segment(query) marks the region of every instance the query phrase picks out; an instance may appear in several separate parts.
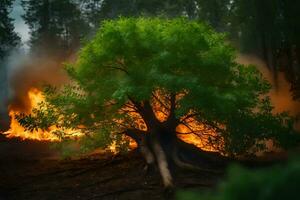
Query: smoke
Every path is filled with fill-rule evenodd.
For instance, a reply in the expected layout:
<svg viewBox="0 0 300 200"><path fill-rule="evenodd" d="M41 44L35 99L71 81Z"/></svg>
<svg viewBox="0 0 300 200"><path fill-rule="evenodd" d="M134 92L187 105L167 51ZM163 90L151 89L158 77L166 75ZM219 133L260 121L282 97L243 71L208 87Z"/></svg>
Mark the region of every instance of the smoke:
<svg viewBox="0 0 300 200"><path fill-rule="evenodd" d="M248 65L251 64L255 65L264 76L271 84L272 88L269 94L271 99L271 103L273 104L274 108L274 113L287 112L289 112L292 116L296 116L300 114L300 101L297 101L293 99L292 94L290 90L291 86L289 82L287 81L283 72L277 72L276 77L273 72L269 70L265 63L260 59L254 56L240 54L237 59L238 64L239 63ZM295 125L297 130L300 130L300 120L297 121L299 122Z"/></svg>
<svg viewBox="0 0 300 200"><path fill-rule="evenodd" d="M0 132L7 129L8 128L9 120L7 113L7 108L8 92L8 88L7 73L7 69L5 63L5 62L0 60Z"/></svg>
<svg viewBox="0 0 300 200"><path fill-rule="evenodd" d="M20 111L25 111L29 107L28 92L31 88L41 88L44 84L59 85L64 83L68 81L68 78L63 68L62 60L54 57L46 56L41 56L29 55L24 52L20 51L15 51L10 57L8 64L9 68L8 72L9 92L9 102L10 108Z"/></svg>

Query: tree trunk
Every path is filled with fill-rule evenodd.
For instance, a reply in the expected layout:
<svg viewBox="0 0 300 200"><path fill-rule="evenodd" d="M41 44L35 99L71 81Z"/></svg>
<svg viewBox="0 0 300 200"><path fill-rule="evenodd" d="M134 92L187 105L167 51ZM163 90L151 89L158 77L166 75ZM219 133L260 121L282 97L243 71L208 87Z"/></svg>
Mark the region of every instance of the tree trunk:
<svg viewBox="0 0 300 200"><path fill-rule="evenodd" d="M150 168L154 166L158 169L165 187L168 188L173 187L173 178L176 173L176 170L181 169L191 170L196 171L204 171L212 173L217 173L218 171L216 169L222 166L226 163L226 159L218 153L204 151L198 148L191 144L186 143L178 138L174 128L166 127L164 123L159 123L153 128L140 140L138 140L138 147L147 164Z"/></svg>
<svg viewBox="0 0 300 200"><path fill-rule="evenodd" d="M136 141L140 151L148 165L154 165L159 171L165 187L169 188L173 186L173 179L176 169L181 168L192 170L199 170L203 171L216 172L215 170L211 169L224 164L226 160L224 157L217 153L203 151L191 144L188 144L178 138L176 133L176 129L179 124L179 120L175 117L176 95L172 94L170 96L170 112L166 121L162 122L157 119L149 102L145 101L141 103L136 102L132 99L130 99L137 109L144 121L147 127L148 131L132 130L126 131L126 134Z"/></svg>

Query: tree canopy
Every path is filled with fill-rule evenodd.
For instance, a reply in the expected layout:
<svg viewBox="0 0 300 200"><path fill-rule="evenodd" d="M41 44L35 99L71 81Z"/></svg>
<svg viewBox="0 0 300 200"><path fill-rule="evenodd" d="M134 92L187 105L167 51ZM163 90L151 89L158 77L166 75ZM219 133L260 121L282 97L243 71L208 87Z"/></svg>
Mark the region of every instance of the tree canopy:
<svg viewBox="0 0 300 200"><path fill-rule="evenodd" d="M137 143L148 164L157 163L165 186L172 186L172 176L168 166L174 163L180 167L189 167L200 162L202 158L196 159L200 151L202 156L207 154L180 140L177 135L195 135L202 144L202 148L212 150L230 156L237 156L256 153L267 148L266 141L271 140L274 147L287 148L299 143L299 138L293 128L293 120L286 113L272 114L272 107L267 93L270 86L254 66L244 66L235 62L235 51L226 41L226 37L222 34L217 33L208 25L183 18L172 19L148 18L120 18L116 20L105 21L94 38L82 48L75 64L65 66L73 82L69 85L61 88L46 87L46 101L29 116L18 116L19 122L29 129L49 127L53 125L61 127L81 129L88 136L89 140L106 146L113 142L118 146L128 145L128 141L123 137L128 136ZM60 136L65 136L60 132Z"/></svg>
<svg viewBox="0 0 300 200"><path fill-rule="evenodd" d="M79 57L75 64L68 65L67 69L75 84L62 90L47 89L49 105L48 109L54 109L55 112L49 113L51 120L46 120L47 123L58 123L62 126L77 126L86 125L85 129L101 129L110 127L111 131L131 129L147 130L140 128L138 123L142 120L145 127L149 128L150 124L149 113L144 113L141 107L151 106L155 114L159 112L165 115L161 121L175 120L174 134L179 123L187 127L188 118L194 118L218 133L212 143L223 143L227 152L239 153L247 151L254 146L258 140L274 139L275 143L285 146L293 140L284 140L293 136L292 120L285 114L273 115L269 99L266 95L270 86L253 66L244 66L235 62L235 51L225 40L224 35L215 32L205 24L183 18L170 20L155 18L121 18L114 21L105 21L94 39L85 46L80 52ZM155 101L162 105L155 107ZM189 127L193 133L198 132ZM138 122L135 118L141 118Z"/></svg>
<svg viewBox="0 0 300 200"><path fill-rule="evenodd" d="M48 53L61 54L68 50L69 54L79 46L79 41L87 37L93 36L102 21L108 19L115 19L121 16L125 17L152 16L163 16L167 18L172 18L180 16L184 16L191 19L204 21L210 25L216 30L222 32L228 32L230 40L241 52L257 56L263 60L274 74L275 80L279 71L285 71L287 79L291 82L291 88L295 98L299 97L300 64L299 51L299 22L296 20L298 16L299 4L296 0L268 0L264 1L256 0L251 1L231 0L171 0L166 1L150 0L146 1L140 0L70 0L58 1L40 0L36 1L28 0L23 0L23 6L26 11L24 18L26 22L29 26L32 34L30 45L35 47L36 52L46 51Z"/></svg>

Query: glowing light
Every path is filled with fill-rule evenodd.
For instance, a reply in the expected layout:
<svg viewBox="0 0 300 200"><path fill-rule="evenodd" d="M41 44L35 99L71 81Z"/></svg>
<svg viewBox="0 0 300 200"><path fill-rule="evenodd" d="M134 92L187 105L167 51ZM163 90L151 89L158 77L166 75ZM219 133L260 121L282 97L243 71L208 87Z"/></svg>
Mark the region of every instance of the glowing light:
<svg viewBox="0 0 300 200"><path fill-rule="evenodd" d="M187 143L192 144L201 149L206 151L210 151L217 152L221 150L219 149L223 149L224 140L221 138L214 129L210 128L208 128L205 124L201 123L196 120L192 118L186 122L186 125L181 124L177 127L176 131L178 132L178 137L182 140ZM217 140L220 140L216 142L213 141L217 139ZM190 133L192 129L194 132Z"/></svg>
<svg viewBox="0 0 300 200"><path fill-rule="evenodd" d="M50 142L59 141L61 140L55 132L57 132L61 131L60 129L55 126L52 126L46 131L40 129L32 131L27 130L22 126L19 123L16 119L15 116L21 113L19 110L11 109L10 108L9 114L11 118L11 120L10 129L6 132L4 134L8 138L14 138L14 137L26 140L50 141ZM30 114L31 110L38 107L39 103L41 103L44 99L42 92L37 89L33 88L28 91L28 96L30 104L30 107L28 108L29 112L26 114ZM72 137L77 138L75 137L79 137L83 134L78 130L62 130Z"/></svg>
<svg viewBox="0 0 300 200"><path fill-rule="evenodd" d="M55 133L62 131L67 134L74 139L82 137L84 134L80 132L80 129L76 130L71 129L69 130L61 130L55 126L49 127L47 131L42 130L40 129L32 131L27 130L19 124L15 117L22 112L15 109L10 109L9 116L10 114L11 120L10 129L4 133L8 138L12 138L16 137L25 140L36 140L41 141L58 142L62 140ZM186 121L188 126L180 125L177 127L178 137L182 140L186 142L194 145L199 148L209 151L218 151L218 148L213 146L210 139L218 135L213 129L208 129L202 124L192 118ZM38 108L39 104L44 101L44 97L41 91L35 88L28 91L28 97L30 104L29 111L25 114L30 114L34 108ZM168 115L168 111L166 108L162 108L160 104L154 101L152 107L153 105L154 112L158 120L162 122L166 120ZM139 115L139 114L133 112L129 115L134 119L138 129L146 131L147 129L146 125ZM131 150L137 147L137 144L130 138L127 137L123 139L129 140L129 146ZM107 149L114 153L117 153L117 146L115 142ZM199 132L199 134L191 133L190 128ZM157 95L161 98L162 94ZM126 111L132 111L131 109Z"/></svg>

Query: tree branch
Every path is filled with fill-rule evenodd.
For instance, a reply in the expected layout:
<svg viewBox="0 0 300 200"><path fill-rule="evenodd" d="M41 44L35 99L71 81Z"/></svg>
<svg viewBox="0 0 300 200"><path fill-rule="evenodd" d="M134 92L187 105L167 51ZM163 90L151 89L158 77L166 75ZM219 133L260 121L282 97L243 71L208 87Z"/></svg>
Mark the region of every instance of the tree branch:
<svg viewBox="0 0 300 200"><path fill-rule="evenodd" d="M180 122L184 122L186 120L190 118L196 117L197 116L201 114L199 113L194 113L187 115L182 119L181 118Z"/></svg>
<svg viewBox="0 0 300 200"><path fill-rule="evenodd" d="M156 101L157 100L165 109L169 110L171 108L169 108L157 97L154 93L153 91L152 94L152 95Z"/></svg>
<svg viewBox="0 0 300 200"><path fill-rule="evenodd" d="M127 74L128 76L129 74L129 72L123 68L119 67L116 67L110 66L111 69L114 69L119 70Z"/></svg>
<svg viewBox="0 0 300 200"><path fill-rule="evenodd" d="M123 132L124 133L131 138L139 145L141 144L144 138L144 137L147 133L148 132L136 129L128 129Z"/></svg>

